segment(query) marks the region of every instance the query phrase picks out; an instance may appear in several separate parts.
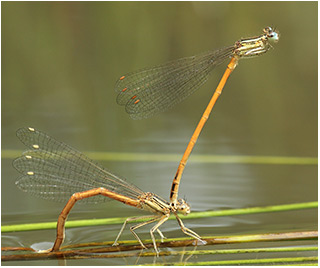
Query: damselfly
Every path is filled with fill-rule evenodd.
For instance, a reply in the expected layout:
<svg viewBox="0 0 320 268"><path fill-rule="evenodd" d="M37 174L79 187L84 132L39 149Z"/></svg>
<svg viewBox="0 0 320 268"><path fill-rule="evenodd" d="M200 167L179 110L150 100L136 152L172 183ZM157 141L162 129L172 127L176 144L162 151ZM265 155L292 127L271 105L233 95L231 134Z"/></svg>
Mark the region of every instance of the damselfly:
<svg viewBox="0 0 320 268"><path fill-rule="evenodd" d="M271 27L267 27L263 29L263 34L259 36L239 40L233 45L221 49L209 51L195 56L178 59L154 67L142 69L135 72L129 73L120 77L115 86L115 90L118 94L117 99L117 103L124 106L127 112L134 119L138 119L147 118L170 108L179 103L198 89L203 84L207 81L209 75L215 67L219 65L229 58L236 58L231 67L234 68L239 58L246 58L263 54L272 48L272 43L276 43L279 39L279 33ZM226 78L221 87L221 90L226 82Z"/></svg>
<svg viewBox="0 0 320 268"><path fill-rule="evenodd" d="M75 203L81 199L81 202L94 203L116 200L128 205L145 210L155 215L149 216L131 217L125 221L114 243L116 246L119 238L125 227L126 223L144 218L146 221L131 227L130 230L143 248L146 248L134 230L152 222L158 222L151 228L150 233L155 251L158 254L157 244L153 233L157 231L163 240L164 237L159 228L169 217L172 212L174 214L183 232L188 235L198 240L201 240L200 236L193 231L185 227L178 215L179 212L185 215L190 214L190 206L183 199L179 199L176 207L171 207L169 203L158 195L140 190L138 187L130 183L124 179L112 173L80 152L65 144L56 140L44 133L29 127L30 128L22 128L17 131L17 136L29 149L22 154L22 156L14 160L13 165L23 176L15 183L19 188L36 196L54 201L60 201L67 202L58 219L57 226L57 236L52 251L58 251L64 239L65 229L65 222L68 215Z"/></svg>
<svg viewBox="0 0 320 268"><path fill-rule="evenodd" d="M239 40L233 45L220 49L207 52L196 56L179 59L154 67L148 68L121 76L116 84L115 89L118 93L117 100L118 104L124 105L127 112L134 119L138 119L147 118L159 112L167 110L183 100L199 88L207 79L212 70L227 59L232 58L214 93L193 134L178 167L176 174L173 181L170 196L171 205L175 206L177 203L179 185L184 168L203 127L207 120L228 78L237 65L239 59L252 57L264 54L272 48L272 44L278 42L280 35L278 31L271 27L267 27L263 29L263 34L259 36Z"/></svg>

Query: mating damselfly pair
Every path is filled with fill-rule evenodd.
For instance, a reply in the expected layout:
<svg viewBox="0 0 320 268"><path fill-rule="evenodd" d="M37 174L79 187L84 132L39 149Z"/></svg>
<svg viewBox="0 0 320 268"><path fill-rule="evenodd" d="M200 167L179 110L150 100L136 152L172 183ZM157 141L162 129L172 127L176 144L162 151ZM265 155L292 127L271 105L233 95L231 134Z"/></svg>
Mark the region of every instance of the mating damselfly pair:
<svg viewBox="0 0 320 268"><path fill-rule="evenodd" d="M178 212L186 215L190 213L190 206L182 199L178 199L178 190L183 171L189 156L208 117L228 78L240 59L260 55L268 51L279 39L279 33L271 27L263 29L263 35L239 40L232 46L191 57L176 60L162 65L121 76L115 87L118 93L117 102L121 105L125 105L127 111L133 119L146 118L170 108L184 99L191 94L206 81L208 76L215 67L231 57L231 60L191 139L181 160L172 184L169 202L154 193L141 191L139 188L109 171L80 152L67 145L52 138L46 134L33 128L22 128L17 131L17 136L29 149L13 162L14 167L23 175L15 184L21 189L37 196L55 201L63 201L67 202L58 219L56 240L51 250L58 251L64 239L65 222L68 214L76 202L80 200L93 203L111 200L116 200L128 205L152 212L154 216L129 217L124 223L114 243L115 246L127 222L145 218L145 221L131 227L131 231L142 247L145 247L135 231L138 228L150 223L156 222L150 231L155 251L158 255L158 249L154 234L156 230L163 240L163 235L159 228L169 218L170 214L174 214L183 232L191 237L203 242L199 235L185 226L179 217Z"/></svg>

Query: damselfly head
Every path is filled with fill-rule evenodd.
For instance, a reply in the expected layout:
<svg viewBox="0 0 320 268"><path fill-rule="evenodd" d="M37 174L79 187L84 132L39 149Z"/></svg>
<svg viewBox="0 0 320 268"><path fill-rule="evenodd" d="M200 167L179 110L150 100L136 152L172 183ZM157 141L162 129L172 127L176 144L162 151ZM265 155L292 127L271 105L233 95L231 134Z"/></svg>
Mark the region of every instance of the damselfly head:
<svg viewBox="0 0 320 268"><path fill-rule="evenodd" d="M177 202L177 211L182 214L184 215L188 215L190 212L191 211L190 206L184 199L179 199Z"/></svg>
<svg viewBox="0 0 320 268"><path fill-rule="evenodd" d="M276 43L279 41L280 35L279 30L278 32L275 28L269 27L267 27L263 29L263 31L268 39L268 40L273 42Z"/></svg>

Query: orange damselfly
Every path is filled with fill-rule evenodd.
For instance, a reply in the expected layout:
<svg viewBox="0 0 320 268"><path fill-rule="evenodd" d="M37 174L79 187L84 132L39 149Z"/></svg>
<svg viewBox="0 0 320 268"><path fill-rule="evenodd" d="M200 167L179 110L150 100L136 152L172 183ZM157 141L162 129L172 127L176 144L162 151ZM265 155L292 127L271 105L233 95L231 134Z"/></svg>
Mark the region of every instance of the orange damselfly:
<svg viewBox="0 0 320 268"><path fill-rule="evenodd" d="M124 105L127 112L134 119L148 118L157 113L167 110L183 100L199 88L208 78L213 69L230 57L231 60L211 99L196 128L181 160L172 184L170 196L171 206L177 205L178 188L185 165L202 129L210 114L228 78L237 65L239 59L262 55L272 48L272 43L278 42L280 35L278 31L271 27L267 27L263 29L263 34L258 36L239 40L233 45L224 48L203 53L203 54L176 60L154 67L144 69L121 76L116 84L115 89L118 93L117 100L118 104Z"/></svg>
<svg viewBox="0 0 320 268"><path fill-rule="evenodd" d="M202 241L200 236L193 231L185 227L181 219L179 218L178 213L186 215L190 213L190 206L183 199L179 199L176 207L171 207L169 202L157 195L149 192L144 192L134 185L122 178L112 173L80 152L65 144L56 140L44 133L29 127L30 128L22 128L17 131L17 137L30 149L22 153L22 156L13 161L13 165L23 176L15 183L20 189L42 198L54 201L63 201L67 202L59 216L57 224L57 234L56 239L51 251L58 251L64 239L65 233L65 222L68 215L74 205L77 201L89 203L95 203L116 200L128 205L145 210L155 215L149 216L131 217L125 221L113 245L118 245L118 240L125 227L126 223L140 219L145 221L131 227L130 230L143 248L146 248L134 230L152 222L158 222L151 228L150 233L155 251L158 256L158 249L153 232L157 231L163 240L164 237L159 228L169 217L171 213L174 214L183 232L188 235L198 240Z"/></svg>

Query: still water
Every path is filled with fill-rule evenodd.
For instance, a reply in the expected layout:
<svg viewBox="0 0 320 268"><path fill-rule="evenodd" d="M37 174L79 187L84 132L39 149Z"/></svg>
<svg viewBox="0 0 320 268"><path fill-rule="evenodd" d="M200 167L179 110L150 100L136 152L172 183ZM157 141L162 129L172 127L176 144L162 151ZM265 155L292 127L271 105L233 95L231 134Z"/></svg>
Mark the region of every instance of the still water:
<svg viewBox="0 0 320 268"><path fill-rule="evenodd" d="M109 152L139 154L182 155L197 123L216 85L226 66L219 66L205 85L185 101L171 110L146 120L131 120L122 107L116 105L114 87L117 79L125 73L171 60L232 44L240 38L260 34L261 29L272 24L281 31L281 38L275 49L260 57L241 61L228 82L192 154L184 173L179 193L190 203L193 211L207 211L317 201L317 68L317 2L241 3L232 2L208 3L112 3L35 3L3 2L2 57L2 225L23 223L55 221L64 205L35 198L18 190L14 183L19 176L12 166L13 156L8 155L8 150L13 150L16 156L25 149L15 136L15 131L22 126L32 126L83 152ZM185 220L185 225L201 235L228 235L317 230L317 209L270 214L266 213L248 215ZM115 159L99 162L110 170L123 176L143 190L168 198L172 180L180 159L163 158L157 161L131 161ZM115 201L97 205L76 205L68 219L138 216L144 213ZM314 158L310 164L252 163L223 163L194 161L199 156L253 156ZM112 225L68 230L65 244L114 240L121 226ZM2 234L2 246L29 246L54 241L55 230ZM118 265L135 264L136 258L99 260L67 261L67 265ZM169 238L183 235L176 221L169 221L160 230ZM265 244L257 243L239 247L254 247L314 244L310 241L292 244L287 242ZM10 265L58 265L56 260L6 263ZM193 257L188 261L220 260L221 256ZM142 227L138 232L142 239L149 239L149 227ZM159 258L158 263L178 261L179 257ZM122 239L133 239L128 228L123 234ZM140 259L137 263L152 263L153 259Z"/></svg>

